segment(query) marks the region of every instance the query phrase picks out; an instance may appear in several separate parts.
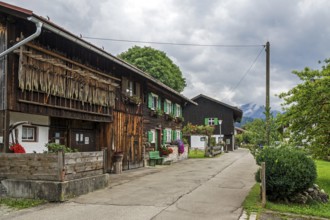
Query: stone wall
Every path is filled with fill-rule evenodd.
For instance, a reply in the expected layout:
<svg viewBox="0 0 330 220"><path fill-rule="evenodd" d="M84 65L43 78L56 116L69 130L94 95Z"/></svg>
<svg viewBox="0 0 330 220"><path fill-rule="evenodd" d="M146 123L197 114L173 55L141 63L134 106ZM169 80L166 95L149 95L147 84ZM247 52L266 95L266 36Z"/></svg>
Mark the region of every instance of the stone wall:
<svg viewBox="0 0 330 220"><path fill-rule="evenodd" d="M173 149L173 153L164 158L163 164L164 163L168 162L166 161L177 162L181 160L188 159L188 145L185 145L184 149L185 147L184 153L180 154L178 153L178 149L177 145L170 145L169 147Z"/></svg>

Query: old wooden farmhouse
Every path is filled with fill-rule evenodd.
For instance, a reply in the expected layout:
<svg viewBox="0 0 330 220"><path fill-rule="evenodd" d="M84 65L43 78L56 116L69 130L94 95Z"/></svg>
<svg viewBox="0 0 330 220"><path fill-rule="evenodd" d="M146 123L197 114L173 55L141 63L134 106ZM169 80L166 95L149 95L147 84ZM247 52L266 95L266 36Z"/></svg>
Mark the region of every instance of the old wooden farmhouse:
<svg viewBox="0 0 330 220"><path fill-rule="evenodd" d="M191 99L195 102L199 105L196 105L187 104L183 112L183 115L185 119L185 124L190 123L194 125L211 125L215 126L214 137L216 137L217 141L222 140L225 142L225 150L232 151L235 149L235 137L234 139L235 132L235 128L234 123L240 121L243 114L241 109L229 105L209 97L201 94Z"/></svg>
<svg viewBox="0 0 330 220"><path fill-rule="evenodd" d="M193 106L197 104L142 71L95 46L46 19L35 14L31 11L1 2L0 3L0 45L1 49L0 72L0 152L8 152L10 144L18 142L30 153L46 151L45 144L51 142L63 144L83 152L107 149L107 169L110 173L113 164L112 157L116 152L123 153L123 169L142 167L146 150L158 149L162 144L169 144L174 140L181 138L181 132L183 119L182 111L185 105Z"/></svg>

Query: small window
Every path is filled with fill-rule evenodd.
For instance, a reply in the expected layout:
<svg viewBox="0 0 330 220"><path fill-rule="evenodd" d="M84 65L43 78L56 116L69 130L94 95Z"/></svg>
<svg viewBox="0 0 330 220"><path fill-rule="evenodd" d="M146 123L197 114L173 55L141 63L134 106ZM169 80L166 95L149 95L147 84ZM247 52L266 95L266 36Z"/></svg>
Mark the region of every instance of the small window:
<svg viewBox="0 0 330 220"><path fill-rule="evenodd" d="M148 107L153 110L156 110L161 108L161 102L158 96L152 93L151 92L148 96Z"/></svg>
<svg viewBox="0 0 330 220"><path fill-rule="evenodd" d="M180 130L176 130L176 138L175 136L176 140L181 139L181 131Z"/></svg>
<svg viewBox="0 0 330 220"><path fill-rule="evenodd" d="M135 82L126 78L127 77L123 77L122 80L122 92L127 96L135 96L140 97L140 84L137 82Z"/></svg>
<svg viewBox="0 0 330 220"><path fill-rule="evenodd" d="M169 143L172 141L172 136L171 133L172 135L172 130L170 129L166 129L166 142Z"/></svg>
<svg viewBox="0 0 330 220"><path fill-rule="evenodd" d="M219 122L218 118L205 118L205 125L218 125L219 123Z"/></svg>
<svg viewBox="0 0 330 220"><path fill-rule="evenodd" d="M181 117L182 115L182 110L180 105L178 104L176 104L176 117Z"/></svg>
<svg viewBox="0 0 330 220"><path fill-rule="evenodd" d="M155 130L152 130L148 131L148 142L153 143L157 142L156 141L156 134Z"/></svg>
<svg viewBox="0 0 330 220"><path fill-rule="evenodd" d="M37 140L37 128L32 126L22 126L22 141L36 142Z"/></svg>
<svg viewBox="0 0 330 220"><path fill-rule="evenodd" d="M164 105L165 109L164 110L166 114L171 114L172 112L172 102L166 99L164 103L167 103L165 104Z"/></svg>

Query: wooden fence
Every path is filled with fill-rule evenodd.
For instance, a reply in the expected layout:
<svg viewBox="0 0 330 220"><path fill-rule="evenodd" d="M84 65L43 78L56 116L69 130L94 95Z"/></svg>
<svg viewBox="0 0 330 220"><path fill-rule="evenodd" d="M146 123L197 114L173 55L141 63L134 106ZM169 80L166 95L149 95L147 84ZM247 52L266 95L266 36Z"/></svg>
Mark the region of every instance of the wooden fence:
<svg viewBox="0 0 330 220"><path fill-rule="evenodd" d="M14 179L35 180L58 181L65 181L102 174L105 170L104 165L106 162L105 151L98 151L96 152L89 152L67 153L60 152L56 153L40 154L16 154L10 153L4 154L0 154L0 179Z"/></svg>

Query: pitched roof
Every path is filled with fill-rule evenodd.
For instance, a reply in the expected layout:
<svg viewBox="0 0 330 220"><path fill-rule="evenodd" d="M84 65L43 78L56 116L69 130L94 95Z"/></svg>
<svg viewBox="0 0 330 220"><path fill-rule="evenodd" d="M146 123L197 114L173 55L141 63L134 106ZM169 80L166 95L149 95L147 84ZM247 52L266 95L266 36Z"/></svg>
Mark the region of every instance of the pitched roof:
<svg viewBox="0 0 330 220"><path fill-rule="evenodd" d="M59 35L72 41L73 42L78 44L114 62L123 66L128 69L145 78L153 83L174 94L182 99L195 105L196 103L163 83L146 73L134 66L124 61L96 46L90 43L75 35L61 27L50 21L44 18L33 13L32 11L12 5L0 1L0 11L3 11L25 19L31 18L28 20L36 22L40 22L44 25L42 27L47 29Z"/></svg>
<svg viewBox="0 0 330 220"><path fill-rule="evenodd" d="M236 118L242 118L243 114L243 111L237 107L232 106L217 100L202 94L199 95L191 99L194 101L195 101L200 98L203 98L211 101L222 106L224 106L233 110L235 115L238 117Z"/></svg>

